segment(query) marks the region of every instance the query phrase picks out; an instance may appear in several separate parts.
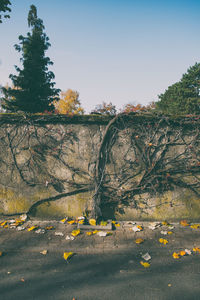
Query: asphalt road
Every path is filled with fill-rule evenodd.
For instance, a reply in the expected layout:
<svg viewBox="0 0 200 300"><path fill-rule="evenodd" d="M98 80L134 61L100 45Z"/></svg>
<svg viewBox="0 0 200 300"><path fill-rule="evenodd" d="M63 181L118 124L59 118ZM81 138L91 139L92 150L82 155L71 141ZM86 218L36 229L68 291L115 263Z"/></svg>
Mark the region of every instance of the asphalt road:
<svg viewBox="0 0 200 300"><path fill-rule="evenodd" d="M200 253L192 253L192 255L184 256L177 260L172 257L173 252L200 246L200 228L194 230L189 226L185 227L175 224L172 235L162 236L168 239L169 243L165 245L158 243L161 236L161 231L165 229L163 226L153 231L148 228L148 223L143 224L145 230L135 233L129 228L121 226L108 237L103 238L96 235L88 236L83 232L72 241L64 239L75 227L54 222L55 229L48 231L44 234L39 234L32 232L0 228L0 250L5 254L0 257L0 300L16 300L20 299L33 300L70 300L74 299L79 300L177 300L200 300ZM150 267L145 269L140 263L142 254L149 252L151 256ZM63 259L63 251L73 251L77 253L68 262ZM137 238L144 238L144 243L137 245L135 242ZM39 254L43 249L48 249L47 255ZM55 231L63 232L64 236L56 236ZM26 226L32 226L35 221L29 221ZM50 222L38 224L43 228Z"/></svg>
<svg viewBox="0 0 200 300"><path fill-rule="evenodd" d="M16 251L10 252L1 258L0 263L0 299L5 300L23 299L34 300L46 299L67 300L72 300L73 296L77 300L108 300L112 299L116 300L120 299L129 300L135 299L158 300L171 299L190 300L200 300L200 255L188 256L176 261L169 256L167 248L161 251L157 250L151 264L150 268L146 269L140 265L140 254L135 252L104 254L81 254L73 256L69 262L64 261L62 254L59 250L55 252L50 252L45 256L36 252L20 252Z"/></svg>

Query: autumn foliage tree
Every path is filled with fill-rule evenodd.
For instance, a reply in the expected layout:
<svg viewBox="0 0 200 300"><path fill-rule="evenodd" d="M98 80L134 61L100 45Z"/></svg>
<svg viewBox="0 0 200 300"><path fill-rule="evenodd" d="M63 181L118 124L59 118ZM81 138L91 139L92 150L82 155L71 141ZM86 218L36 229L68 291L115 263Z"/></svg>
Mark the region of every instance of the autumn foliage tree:
<svg viewBox="0 0 200 300"><path fill-rule="evenodd" d="M142 112L153 111L155 108L155 103L153 102L150 103L146 105L138 104L135 105L130 103L126 104L123 110L121 111L126 113L135 112Z"/></svg>
<svg viewBox="0 0 200 300"><path fill-rule="evenodd" d="M79 93L76 91L71 90L73 89L69 89L66 91L61 92L61 96L58 102L55 102L54 105L57 113L64 114L82 114L84 113L84 109L81 106L81 105L79 97Z"/></svg>
<svg viewBox="0 0 200 300"><path fill-rule="evenodd" d="M99 113L97 114L110 115L116 115L117 111L116 106L111 103L113 102L108 103L104 102L101 102L103 103L96 106L95 105L95 109L91 111L92 114Z"/></svg>

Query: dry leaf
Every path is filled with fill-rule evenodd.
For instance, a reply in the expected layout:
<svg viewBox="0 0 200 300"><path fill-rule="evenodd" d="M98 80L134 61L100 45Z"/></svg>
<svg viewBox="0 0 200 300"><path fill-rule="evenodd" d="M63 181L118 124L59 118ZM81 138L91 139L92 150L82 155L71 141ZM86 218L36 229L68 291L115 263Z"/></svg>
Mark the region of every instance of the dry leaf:
<svg viewBox="0 0 200 300"><path fill-rule="evenodd" d="M47 230L51 230L55 228L52 226L48 226L44 228Z"/></svg>
<svg viewBox="0 0 200 300"><path fill-rule="evenodd" d="M193 250L195 252L199 252L200 254L200 248L196 247L194 247Z"/></svg>
<svg viewBox="0 0 200 300"><path fill-rule="evenodd" d="M151 257L148 252L146 253L143 255L142 254L142 258L146 261L150 260L151 258Z"/></svg>
<svg viewBox="0 0 200 300"><path fill-rule="evenodd" d="M107 226L108 222L104 221L101 221L100 224L102 226Z"/></svg>
<svg viewBox="0 0 200 300"><path fill-rule="evenodd" d="M71 220L71 221L66 222L71 225L75 223L75 220Z"/></svg>
<svg viewBox="0 0 200 300"><path fill-rule="evenodd" d="M0 257L3 256L3 252L1 250L0 253Z"/></svg>
<svg viewBox="0 0 200 300"><path fill-rule="evenodd" d="M140 225L137 225L137 227L141 232L143 229L144 228Z"/></svg>
<svg viewBox="0 0 200 300"><path fill-rule="evenodd" d="M89 224L93 226L96 226L96 220L94 219L89 219Z"/></svg>
<svg viewBox="0 0 200 300"><path fill-rule="evenodd" d="M162 225L166 226L170 224L166 221L164 221L163 220Z"/></svg>
<svg viewBox="0 0 200 300"><path fill-rule="evenodd" d="M200 224L194 224L190 226L192 229L198 229L200 226Z"/></svg>
<svg viewBox="0 0 200 300"><path fill-rule="evenodd" d="M92 231L93 234L96 234L100 231L97 230Z"/></svg>
<svg viewBox="0 0 200 300"><path fill-rule="evenodd" d="M73 230L71 233L72 237L73 235L74 237L79 235L80 233L80 229L76 229L78 230Z"/></svg>
<svg viewBox="0 0 200 300"><path fill-rule="evenodd" d="M179 253L175 252L172 254L172 255L174 259L179 259L180 257Z"/></svg>
<svg viewBox="0 0 200 300"><path fill-rule="evenodd" d="M186 221L188 220L181 220L180 223L180 225L185 226L189 226L188 222Z"/></svg>
<svg viewBox="0 0 200 300"><path fill-rule="evenodd" d="M166 245L168 242L168 240L161 238L159 240L160 243Z"/></svg>
<svg viewBox="0 0 200 300"><path fill-rule="evenodd" d="M150 267L150 264L147 262L140 261L140 263L143 267L144 265L144 268L146 268Z"/></svg>
<svg viewBox="0 0 200 300"><path fill-rule="evenodd" d="M74 254L73 252L64 252L63 257L66 261L71 258Z"/></svg>
<svg viewBox="0 0 200 300"><path fill-rule="evenodd" d="M180 256L185 256L186 254L187 253L183 250L182 250L180 251L179 252Z"/></svg>
<svg viewBox="0 0 200 300"><path fill-rule="evenodd" d="M44 250L39 253L45 255L46 255L48 251L46 250Z"/></svg>
<svg viewBox="0 0 200 300"><path fill-rule="evenodd" d="M86 232L86 235L90 236L93 235L93 232L89 231L91 232Z"/></svg>
<svg viewBox="0 0 200 300"><path fill-rule="evenodd" d="M174 233L172 231L168 231L167 234L170 235Z"/></svg>
<svg viewBox="0 0 200 300"><path fill-rule="evenodd" d="M136 244L140 244L144 242L144 239L140 238L136 239L135 242Z"/></svg>
<svg viewBox="0 0 200 300"><path fill-rule="evenodd" d="M35 225L29 228L28 227L28 231L32 231L38 228L39 227Z"/></svg>
<svg viewBox="0 0 200 300"><path fill-rule="evenodd" d="M61 221L60 219L60 223L64 224L64 222L65 224L68 219L66 216L65 219L64 217ZM68 221L68 223L69 223L69 222Z"/></svg>

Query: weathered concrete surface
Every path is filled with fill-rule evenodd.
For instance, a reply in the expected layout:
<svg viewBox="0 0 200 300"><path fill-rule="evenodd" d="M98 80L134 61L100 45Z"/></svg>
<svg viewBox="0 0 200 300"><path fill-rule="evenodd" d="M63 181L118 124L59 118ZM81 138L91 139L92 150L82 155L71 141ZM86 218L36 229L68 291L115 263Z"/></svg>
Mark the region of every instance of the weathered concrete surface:
<svg viewBox="0 0 200 300"><path fill-rule="evenodd" d="M0 116L0 209L0 214L11 214L27 212L31 206L41 200L41 204L33 209L32 214L39 217L58 217L65 216L76 217L91 209L92 197L94 193L94 175L99 149L107 125L111 117L101 118L97 116L71 119L61 116L52 117L48 116L35 116L28 119L11 116ZM186 187L174 186L172 190L167 190L155 195L148 193L139 193L130 198L128 202L124 203L120 200L120 192L138 184L144 174L145 166L136 164L138 153L130 146L132 142L131 138L133 134L141 136L141 142L147 147L154 131L151 127L148 117L145 133L140 133L138 124L145 121L141 118L131 123L125 128L120 130L110 150L110 155L105 168L105 177L109 186L108 191L115 201L113 207L105 205L104 214L105 218L111 218L115 217L120 220L130 219L137 220L159 220L166 218L173 220L177 220L181 218L198 219L200 212L200 200L198 195ZM175 128L172 140L176 138L177 145L171 145L170 150L166 152L163 165L166 169L163 178L163 185L168 185L167 176L172 167L169 162L169 158L177 159L177 168L185 168L184 164L193 165L197 164L200 157L199 139L195 144L196 158L182 142L182 136L177 138L178 132ZM184 133L187 145L191 147L195 124L191 124ZM200 174L196 170L200 167L198 164L195 171L195 177L188 172L183 176L186 183L192 183L200 179ZM119 185L120 179L122 182L124 173L130 179ZM180 159L181 153L189 158L185 161ZM159 150L155 155L156 159L160 156ZM174 178L181 175L175 173ZM155 142L159 139L155 136ZM67 194L75 191L75 194ZM115 189L115 194L111 194ZM162 141L166 142L166 138Z"/></svg>

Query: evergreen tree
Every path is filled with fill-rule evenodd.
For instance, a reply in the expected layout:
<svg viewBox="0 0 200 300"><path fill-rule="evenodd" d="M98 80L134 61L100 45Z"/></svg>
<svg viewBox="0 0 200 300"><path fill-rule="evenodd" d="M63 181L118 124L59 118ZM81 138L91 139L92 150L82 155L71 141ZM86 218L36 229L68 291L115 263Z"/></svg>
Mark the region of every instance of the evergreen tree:
<svg viewBox="0 0 200 300"><path fill-rule="evenodd" d="M11 2L8 0L0 0L0 23L2 23L2 17L6 18L10 18L10 15L9 17L8 12L11 12L11 10L9 6L10 4L11 6Z"/></svg>
<svg viewBox="0 0 200 300"><path fill-rule="evenodd" d="M21 61L23 65L22 69L16 66L15 68L19 75L10 75L13 84L13 88L3 88L4 95L4 103L2 106L9 111L22 111L32 113L43 112L46 110L51 112L54 108L53 102L57 99L56 97L59 93L60 90L54 88L55 82L51 82L54 77L54 73L48 70L48 66L53 64L48 57L45 57L45 51L50 47L49 39L44 32L44 28L43 21L37 17L37 8L32 4L28 16L28 25L31 29L31 32L28 32L27 37L19 36L20 45L15 45L15 49L20 52L22 52L22 56Z"/></svg>
<svg viewBox="0 0 200 300"><path fill-rule="evenodd" d="M160 100L156 104L156 108L161 111L165 113L174 114L200 114L200 63L196 63L194 66L190 67L187 71L182 77L180 81L170 86L165 92L165 93L158 96Z"/></svg>

